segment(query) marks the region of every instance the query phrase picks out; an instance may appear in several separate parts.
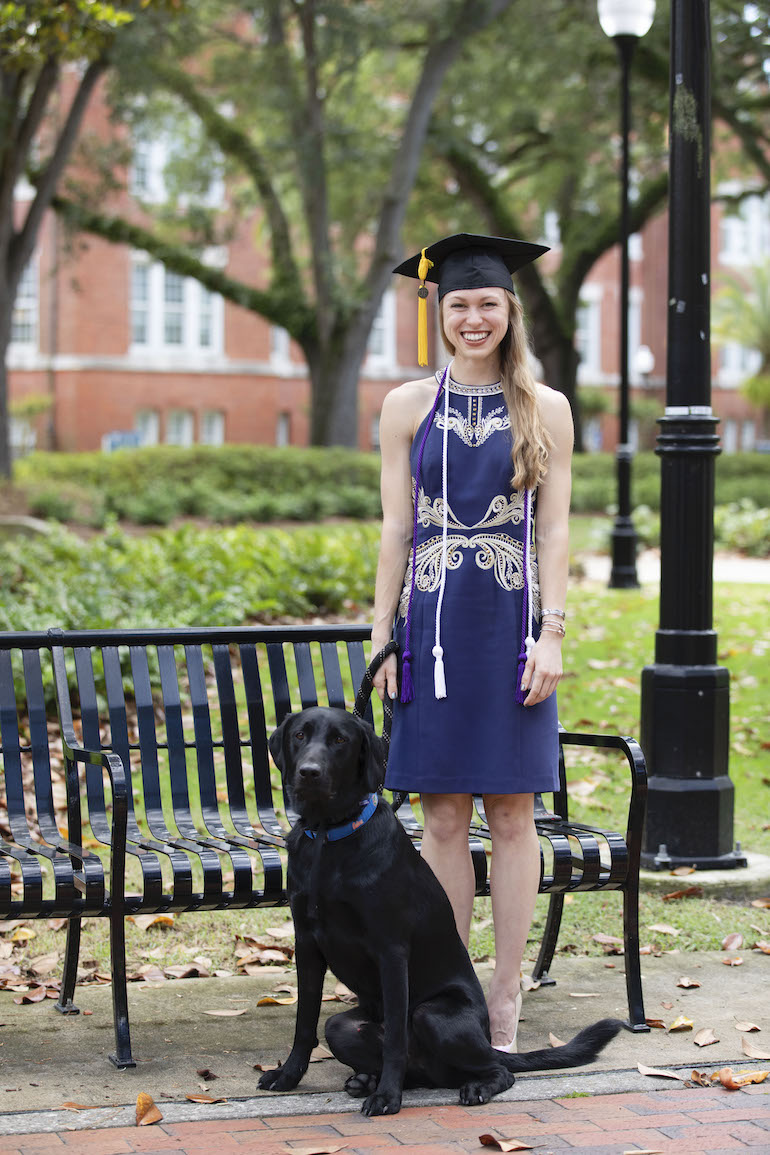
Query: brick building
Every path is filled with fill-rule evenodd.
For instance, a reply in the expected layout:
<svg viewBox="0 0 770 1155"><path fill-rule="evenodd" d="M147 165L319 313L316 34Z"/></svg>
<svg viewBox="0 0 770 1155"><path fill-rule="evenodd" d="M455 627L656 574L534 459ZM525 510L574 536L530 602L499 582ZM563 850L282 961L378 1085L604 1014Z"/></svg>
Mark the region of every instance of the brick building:
<svg viewBox="0 0 770 1155"><path fill-rule="evenodd" d="M17 453L32 444L64 450L91 450L118 444L255 442L306 445L309 431L309 383L302 356L285 331L149 260L146 255L90 236L68 245L56 217L49 213L18 295L9 360L11 400L34 397L43 413L13 421ZM661 215L631 240L630 349L632 399L664 402L667 272L667 219ZM584 285L577 340L582 358L578 381L608 394L609 411L586 420L586 448L613 450L617 437L619 254L617 248L600 259ZM400 381L417 376L415 295L409 286L392 287L386 294L370 340L360 384L358 442L362 449L377 449L379 413L385 393ZM714 352L713 400L726 450L753 449L760 434L758 416L736 389L752 367L752 353L733 345ZM726 267L741 269L770 254L770 197L753 197L734 216L724 217L716 204L713 219L713 280ZM157 139L136 144L128 192L116 201L115 210L136 214L138 200L163 200L164 143ZM250 221L228 245L205 256L235 277L259 283L259 266ZM109 131L104 106L95 101L87 115L84 132L100 135ZM546 241L558 251L558 224L548 220ZM216 204L226 191L214 177L208 194ZM632 421L632 439L645 443L643 421ZM16 193L20 212L33 191L21 184ZM654 436L654 406L647 406L647 442ZM431 347L441 356L440 343L433 332ZM648 350L646 366L637 353L643 345Z"/></svg>

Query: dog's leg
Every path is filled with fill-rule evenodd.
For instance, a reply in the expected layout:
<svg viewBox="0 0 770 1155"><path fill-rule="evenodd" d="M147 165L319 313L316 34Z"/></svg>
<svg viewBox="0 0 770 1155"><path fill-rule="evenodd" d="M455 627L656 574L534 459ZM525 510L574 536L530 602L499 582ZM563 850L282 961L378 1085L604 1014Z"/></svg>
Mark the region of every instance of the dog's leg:
<svg viewBox="0 0 770 1155"><path fill-rule="evenodd" d="M307 1071L312 1050L317 1044L317 1029L321 1004L326 962L311 935L297 934L295 955L298 975L298 1003L293 1046L286 1063L277 1069L263 1073L258 1084L261 1089L283 1091L294 1089Z"/></svg>
<svg viewBox="0 0 770 1155"><path fill-rule="evenodd" d="M460 1087L460 1102L465 1105L475 1105L488 1102L491 1098L512 1086L515 1077L501 1061L499 1053L492 1048L475 1008L448 995L442 995L422 1004L415 1009L412 1016L412 1051L433 1085Z"/></svg>
<svg viewBox="0 0 770 1155"><path fill-rule="evenodd" d="M362 1106L362 1112L367 1115L396 1114L400 1109L407 1062L408 1040L408 1011L409 989L407 959L404 950L383 948L380 957L380 972L383 1000L383 1053L382 1070L376 1091L366 1098Z"/></svg>
<svg viewBox="0 0 770 1155"><path fill-rule="evenodd" d="M351 1067L354 1072L345 1082L345 1089L352 1097L363 1098L376 1090L382 1066L383 1024L373 1022L364 1016L358 1007L329 1017L324 1025L327 1043L335 1058L344 1065Z"/></svg>

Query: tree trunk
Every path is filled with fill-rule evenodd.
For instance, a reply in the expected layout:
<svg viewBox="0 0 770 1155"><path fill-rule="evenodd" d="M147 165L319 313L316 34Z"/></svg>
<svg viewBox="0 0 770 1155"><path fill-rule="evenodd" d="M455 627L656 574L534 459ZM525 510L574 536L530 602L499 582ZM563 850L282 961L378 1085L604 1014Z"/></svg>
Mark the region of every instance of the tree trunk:
<svg viewBox="0 0 770 1155"><path fill-rule="evenodd" d="M10 480L12 475L12 460L10 436L10 422L8 406L8 381L6 360L10 336L14 297L4 288L0 293L0 478Z"/></svg>

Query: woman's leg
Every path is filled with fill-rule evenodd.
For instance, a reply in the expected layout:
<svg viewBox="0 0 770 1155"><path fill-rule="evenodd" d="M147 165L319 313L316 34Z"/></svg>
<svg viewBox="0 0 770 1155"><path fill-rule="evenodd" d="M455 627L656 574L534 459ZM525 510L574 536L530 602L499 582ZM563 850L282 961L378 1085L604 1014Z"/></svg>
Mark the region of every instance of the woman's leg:
<svg viewBox="0 0 770 1155"><path fill-rule="evenodd" d="M513 1037L517 1023L517 999L520 989L520 973L540 881L540 850L534 822L534 799L532 794L484 795L484 806L492 838L492 851L490 884L495 935L496 963L488 997L492 1045L508 1045Z"/></svg>
<svg viewBox="0 0 770 1155"><path fill-rule="evenodd" d="M424 831L421 847L421 853L442 885L452 905L459 934L466 946L468 945L475 888L475 879L469 846L468 834L472 813L472 796L464 794L422 794L421 799L424 816Z"/></svg>

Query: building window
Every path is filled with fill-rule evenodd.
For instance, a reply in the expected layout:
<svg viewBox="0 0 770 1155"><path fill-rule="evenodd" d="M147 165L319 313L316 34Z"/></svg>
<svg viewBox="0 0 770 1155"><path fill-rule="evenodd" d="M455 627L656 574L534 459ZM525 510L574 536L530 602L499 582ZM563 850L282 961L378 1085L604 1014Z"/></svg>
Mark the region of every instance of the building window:
<svg viewBox="0 0 770 1155"><path fill-rule="evenodd" d="M276 428L276 446L281 447L289 446L291 443L291 414L288 412L280 412L278 416Z"/></svg>
<svg viewBox="0 0 770 1155"><path fill-rule="evenodd" d="M188 447L194 444L194 419L192 411L181 409L172 409L167 412L166 423L166 444Z"/></svg>
<svg viewBox="0 0 770 1155"><path fill-rule="evenodd" d="M395 335L395 295L391 289L384 294L378 310L373 320L367 345L367 369L371 372L383 371L396 364Z"/></svg>
<svg viewBox="0 0 770 1155"><path fill-rule="evenodd" d="M219 447L225 443L225 417L224 412L217 410L206 410L201 413L200 424L200 443Z"/></svg>
<svg viewBox="0 0 770 1155"><path fill-rule="evenodd" d="M720 369L719 376L719 384L725 387L737 387L747 378L757 373L761 365L761 354L756 350L748 348L735 342L726 342L721 346L719 360Z"/></svg>
<svg viewBox="0 0 770 1155"><path fill-rule="evenodd" d="M722 434L722 448L725 453L731 454L736 452L738 448L738 427L737 422L733 419L728 419L723 423Z"/></svg>
<svg viewBox="0 0 770 1155"><path fill-rule="evenodd" d="M747 452L755 450L757 441L756 434L756 426L754 420L750 419L745 419L742 424L742 449Z"/></svg>
<svg viewBox="0 0 770 1155"><path fill-rule="evenodd" d="M272 364L279 367L284 366L290 362L290 335L285 328L275 325L271 325L270 332L270 360Z"/></svg>
<svg viewBox="0 0 770 1155"><path fill-rule="evenodd" d="M38 338L39 292L37 259L33 258L26 267L20 279L13 310L11 336L11 342L17 345L36 346Z"/></svg>
<svg viewBox="0 0 770 1155"><path fill-rule="evenodd" d="M165 204L174 199L182 206L198 205L211 208L223 207L225 199L225 187L223 177L224 162L221 153L204 143L202 126L192 117L179 110L173 121L159 131L150 139L139 135L134 139L132 161L129 176L129 190L134 197L146 203ZM174 187L180 184L173 171L178 160L197 146L196 171L187 173L183 192Z"/></svg>
<svg viewBox="0 0 770 1155"><path fill-rule="evenodd" d="M577 320L575 336L575 346L579 356L578 379L581 383L596 383L601 377L601 296L581 299L577 312Z"/></svg>
<svg viewBox="0 0 770 1155"><path fill-rule="evenodd" d="M745 197L735 209L724 210L720 222L720 263L730 266L747 266L756 264L770 253L770 196L754 196Z"/></svg>
<svg viewBox="0 0 770 1155"><path fill-rule="evenodd" d="M217 354L222 352L224 323L224 303L220 295L211 292L194 279L184 277L148 260L141 253L133 257L131 273L131 338L133 350L148 353L168 352Z"/></svg>
<svg viewBox="0 0 770 1155"><path fill-rule="evenodd" d="M159 441L160 423L158 411L153 409L141 409L136 412L135 417L134 427L142 446L152 446L157 445Z"/></svg>

